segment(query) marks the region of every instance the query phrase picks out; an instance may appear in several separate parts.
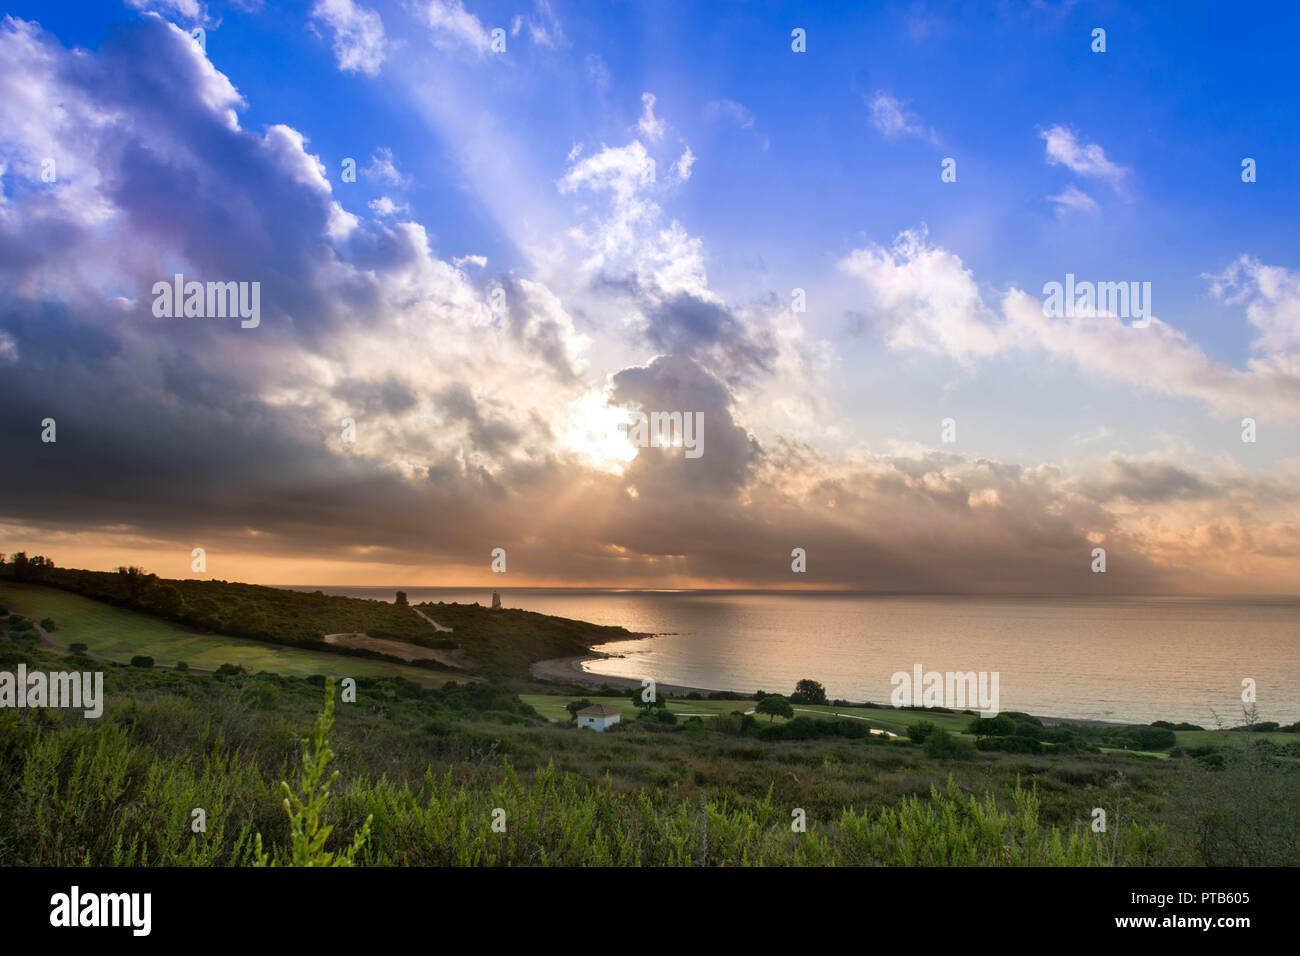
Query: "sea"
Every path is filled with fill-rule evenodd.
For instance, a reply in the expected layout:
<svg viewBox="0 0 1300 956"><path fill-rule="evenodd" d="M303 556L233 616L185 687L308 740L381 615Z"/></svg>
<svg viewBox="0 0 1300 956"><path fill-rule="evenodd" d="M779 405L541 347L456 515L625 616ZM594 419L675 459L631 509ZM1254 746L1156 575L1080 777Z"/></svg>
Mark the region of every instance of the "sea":
<svg viewBox="0 0 1300 956"><path fill-rule="evenodd" d="M1159 719L1210 727L1242 724L1244 697L1253 694L1256 720L1288 724L1300 720L1300 598L1223 600L1177 597L1077 597L903 596L837 592L498 588L504 605L652 634L649 638L600 644L594 649L611 657L583 662L586 672L708 689L789 694L801 678L822 682L830 698L889 704L897 673L974 671L998 675L999 709L1059 718L1148 723ZM490 604L492 589L404 587L409 600ZM394 601L397 588L321 587L327 593Z"/></svg>

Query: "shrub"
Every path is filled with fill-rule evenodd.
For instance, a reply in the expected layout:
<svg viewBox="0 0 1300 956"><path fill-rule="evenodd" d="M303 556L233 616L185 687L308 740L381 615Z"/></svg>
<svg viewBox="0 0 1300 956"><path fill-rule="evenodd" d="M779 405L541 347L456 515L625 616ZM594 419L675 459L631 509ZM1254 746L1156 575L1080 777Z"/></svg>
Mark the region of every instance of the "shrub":
<svg viewBox="0 0 1300 956"><path fill-rule="evenodd" d="M1015 735L1017 736L993 737L987 737L978 739L975 746L981 751L997 751L1009 753L1030 753L1034 754L1043 753L1044 747L1040 742L1032 737Z"/></svg>
<svg viewBox="0 0 1300 956"><path fill-rule="evenodd" d="M298 791L294 792L285 780L280 784L286 796L284 806L290 819L291 835L291 852L288 865L300 867L353 867L355 857L369 842L373 814L369 815L350 846L340 852L328 852L324 845L334 827L323 826L321 817L329 798L330 788L339 775L337 770L326 780L325 772L334 755L329 746L329 733L333 724L333 680L328 680L325 688L326 698L324 708L318 718L311 738L303 739L303 767ZM256 867L274 866L276 862L263 848L261 832L255 838Z"/></svg>
<svg viewBox="0 0 1300 956"><path fill-rule="evenodd" d="M85 643L77 642L69 645L69 651L73 654L86 654L88 651L88 647Z"/></svg>
<svg viewBox="0 0 1300 956"><path fill-rule="evenodd" d="M148 669L154 667L154 660L151 656L143 655L134 655L130 661L130 666Z"/></svg>
<svg viewBox="0 0 1300 956"><path fill-rule="evenodd" d="M47 617L41 620L40 625L47 632L53 631L57 628L55 622L51 617Z"/></svg>
<svg viewBox="0 0 1300 956"><path fill-rule="evenodd" d="M927 756L936 759L968 759L978 754L975 744L967 739L957 737L942 729L937 729L928 736L924 744L924 749Z"/></svg>
<svg viewBox="0 0 1300 956"><path fill-rule="evenodd" d="M930 721L918 721L908 725L906 729L906 733L909 739L914 743L921 744L937 729L936 725Z"/></svg>

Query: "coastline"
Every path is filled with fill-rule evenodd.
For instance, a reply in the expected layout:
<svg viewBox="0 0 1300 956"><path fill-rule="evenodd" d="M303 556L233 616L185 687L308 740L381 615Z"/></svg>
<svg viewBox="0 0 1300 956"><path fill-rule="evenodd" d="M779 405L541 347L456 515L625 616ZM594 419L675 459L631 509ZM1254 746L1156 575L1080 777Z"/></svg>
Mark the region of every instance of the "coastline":
<svg viewBox="0 0 1300 956"><path fill-rule="evenodd" d="M537 661L530 665L530 672L534 678L546 682L575 685L593 689L601 689L602 685L621 690L639 690L642 686L640 679L623 677L592 674L583 670L582 665L587 662L612 658L614 655L592 652L587 654ZM1049 726L1068 724L1097 727L1119 727L1132 725L1121 721L1084 718L1065 718L1034 715ZM723 688L709 688L657 683L656 688L669 696L680 697L692 693L706 694L713 693L747 693Z"/></svg>

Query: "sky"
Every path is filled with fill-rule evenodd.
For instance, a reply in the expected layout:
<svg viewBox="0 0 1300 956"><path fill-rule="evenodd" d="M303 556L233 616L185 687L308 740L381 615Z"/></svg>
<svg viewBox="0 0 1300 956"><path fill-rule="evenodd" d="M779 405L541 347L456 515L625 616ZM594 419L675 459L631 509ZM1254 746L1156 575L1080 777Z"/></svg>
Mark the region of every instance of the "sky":
<svg viewBox="0 0 1300 956"><path fill-rule="evenodd" d="M1205 4L1014 3L732 4L437 0L9 2L0 38L0 547L50 555L58 565L107 569L134 562L160 574L277 584L825 588L912 592L1243 595L1300 593L1300 201L1292 8L1264 4L1245 17ZM160 313L159 296L179 273L185 282L258 284L258 318ZM700 423L697 452L642 440L634 415L679 412ZM1124 283L1135 297L1052 311L1050 283Z"/></svg>

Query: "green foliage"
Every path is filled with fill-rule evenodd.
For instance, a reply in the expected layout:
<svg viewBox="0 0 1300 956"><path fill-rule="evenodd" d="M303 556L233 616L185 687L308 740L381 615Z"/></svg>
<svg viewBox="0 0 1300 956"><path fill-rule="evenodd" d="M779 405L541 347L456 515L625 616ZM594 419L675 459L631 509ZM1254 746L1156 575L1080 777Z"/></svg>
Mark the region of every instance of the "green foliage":
<svg viewBox="0 0 1300 956"><path fill-rule="evenodd" d="M980 737L991 736L1011 736L1017 733L1017 722L1010 716L1004 713L991 718L975 717L968 726L967 733Z"/></svg>
<svg viewBox="0 0 1300 956"><path fill-rule="evenodd" d="M906 733L909 739L914 743L921 744L936 730L936 725L930 721L918 721L908 725L906 729Z"/></svg>
<svg viewBox="0 0 1300 956"><path fill-rule="evenodd" d="M348 867L354 865L356 854L363 850L369 838L373 815L368 817L348 848L338 853L326 850L325 844L334 827L323 823L322 816L329 800L330 788L339 775L337 769L326 779L325 775L334 755L329 746L329 733L333 723L334 692L332 679L326 681L325 704L316 722L312 736L303 740L303 763L299 787L296 793L286 781L280 784L286 796L284 805L290 821L291 854L287 865L299 867ZM258 832L255 842L256 867L275 865L275 861L263 847L262 835Z"/></svg>
<svg viewBox="0 0 1300 956"><path fill-rule="evenodd" d="M846 811L839 824L848 844L844 862L862 866L888 861L896 865L927 866L1100 866L1109 864L1108 849L1097 836L1077 829L1066 835L1057 828L1040 825L1040 803L1036 790L1025 790L1017 783L1011 795L1012 809L1002 809L991 794L982 799L961 794L950 777L945 793L932 786L929 799L905 797L898 808L888 808L875 818Z"/></svg>
<svg viewBox="0 0 1300 956"><path fill-rule="evenodd" d="M803 679L797 682L795 691L788 700L795 704L801 704L824 705L828 703L824 686L815 680Z"/></svg>
<svg viewBox="0 0 1300 956"><path fill-rule="evenodd" d="M928 757L935 759L969 759L975 756L977 751L974 743L967 739L955 736L942 729L937 729L928 735L924 743L924 751Z"/></svg>
<svg viewBox="0 0 1300 956"><path fill-rule="evenodd" d="M1104 746L1123 749L1155 751L1169 749L1175 745L1176 739L1174 731L1160 727L1144 725L1133 725L1122 727L1105 729L1101 734L1101 740Z"/></svg>
<svg viewBox="0 0 1300 956"><path fill-rule="evenodd" d="M794 715L793 707L787 699L779 695L768 695L758 701L755 708L756 712L760 714L765 714L769 716L769 723L776 715L791 719Z"/></svg>
<svg viewBox="0 0 1300 956"><path fill-rule="evenodd" d="M146 655L134 655L130 661L130 666L144 668L148 669L153 667L155 662L153 657Z"/></svg>
<svg viewBox="0 0 1300 956"><path fill-rule="evenodd" d="M591 701L585 697L579 700L571 701L565 705L566 711L570 714L570 718L576 721L578 711L586 708L592 705Z"/></svg>

